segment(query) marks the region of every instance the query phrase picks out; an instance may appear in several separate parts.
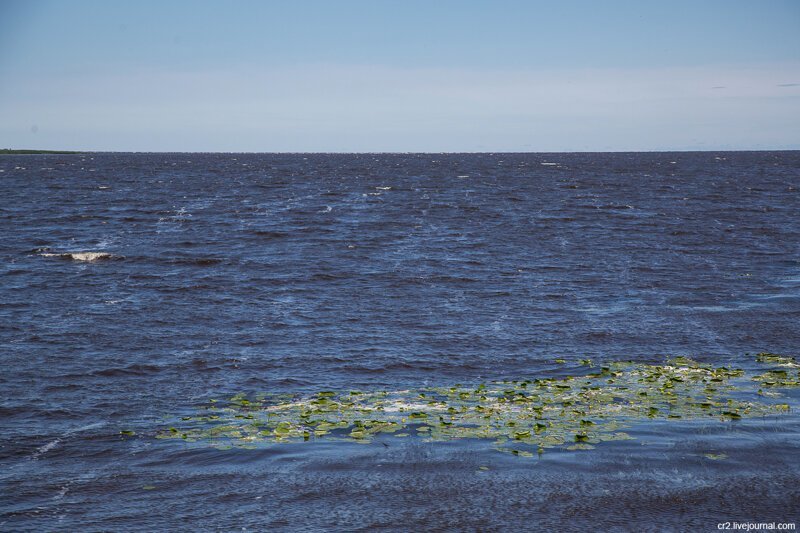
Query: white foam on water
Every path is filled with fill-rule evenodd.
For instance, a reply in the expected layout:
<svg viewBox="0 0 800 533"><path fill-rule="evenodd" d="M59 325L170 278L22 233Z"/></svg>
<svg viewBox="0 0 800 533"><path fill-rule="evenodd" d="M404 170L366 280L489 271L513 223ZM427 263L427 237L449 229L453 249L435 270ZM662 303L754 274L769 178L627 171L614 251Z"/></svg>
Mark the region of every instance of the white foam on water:
<svg viewBox="0 0 800 533"><path fill-rule="evenodd" d="M61 440L62 439L58 438L38 448L36 452L30 456L31 460L36 460L40 455L44 454L53 449L60 444Z"/></svg>
<svg viewBox="0 0 800 533"><path fill-rule="evenodd" d="M101 421L73 429L67 431L60 436L40 447L32 454L29 457L30 460L37 460L42 455L54 449L65 439L77 433L104 426L108 423L106 421Z"/></svg>
<svg viewBox="0 0 800 533"><path fill-rule="evenodd" d="M113 257L111 254L103 252L80 252L76 253L70 253L66 254L70 258L74 260L81 261L94 261L104 259L110 259Z"/></svg>
<svg viewBox="0 0 800 533"><path fill-rule="evenodd" d="M83 426L70 431L65 435L70 435L75 433L97 428L107 425L107 421L100 421Z"/></svg>
<svg viewBox="0 0 800 533"><path fill-rule="evenodd" d="M70 259L75 261L90 262L101 260L119 259L122 256L118 256L105 252L74 252L56 253L47 252L39 254L44 257L57 257L65 259Z"/></svg>

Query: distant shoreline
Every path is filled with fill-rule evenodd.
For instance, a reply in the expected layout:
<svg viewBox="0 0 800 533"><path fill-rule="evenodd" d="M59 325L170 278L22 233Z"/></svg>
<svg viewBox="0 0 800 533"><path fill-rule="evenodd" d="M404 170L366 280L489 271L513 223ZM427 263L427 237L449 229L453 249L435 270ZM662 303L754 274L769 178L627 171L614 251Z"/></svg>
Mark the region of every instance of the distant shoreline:
<svg viewBox="0 0 800 533"><path fill-rule="evenodd" d="M0 155L25 155L32 154L30 155L41 154L81 154L85 152L75 151L51 150L42 150L20 149L0 149Z"/></svg>
<svg viewBox="0 0 800 533"><path fill-rule="evenodd" d="M93 150L70 151L66 150L4 149L0 149L0 155L35 155L60 154L65 155L110 154L197 155L352 155L524 155L554 155L595 154L683 154L706 153L755 153L778 152L800 152L800 148L779 148L775 149L741 149L711 150L653 150L601 151L530 151L524 152L502 151L467 152L425 152L403 151L347 152L335 151L331 152L283 151L263 151L259 152L247 151L234 152L228 151L147 151Z"/></svg>

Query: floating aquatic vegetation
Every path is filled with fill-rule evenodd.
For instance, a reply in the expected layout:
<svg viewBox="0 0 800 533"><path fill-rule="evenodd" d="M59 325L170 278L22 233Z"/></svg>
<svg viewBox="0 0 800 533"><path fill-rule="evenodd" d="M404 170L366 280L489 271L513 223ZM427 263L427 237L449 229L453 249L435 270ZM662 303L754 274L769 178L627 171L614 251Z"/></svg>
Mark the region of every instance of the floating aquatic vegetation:
<svg viewBox="0 0 800 533"><path fill-rule="evenodd" d="M727 454L723 453L706 453L702 455L708 459L715 460L723 460L727 458Z"/></svg>
<svg viewBox="0 0 800 533"><path fill-rule="evenodd" d="M766 352L761 352L756 355L756 360L760 363L769 363L781 366L785 366L795 368L800 368L800 364L792 357L783 356Z"/></svg>
<svg viewBox="0 0 800 533"><path fill-rule="evenodd" d="M499 381L472 386L437 387L395 391L321 391L309 397L282 396L253 398L237 395L225 402L212 400L195 415L182 417L178 428L170 427L158 433L158 438L173 438L220 447L254 447L260 444L335 439L366 443L383 434L400 438L415 435L427 441L448 441L460 439L491 439L498 450L521 456L528 456L555 447L571 450L587 450L604 441L632 439L622 430L640 421L714 419L722 421L784 413L790 410L789 403L777 404L762 400L753 386L754 380L775 387L797 386L796 370L773 369L755 377L746 376L743 370L701 364L680 356L664 365L653 365L631 362L612 363L593 372L576 375L525 380ZM782 366L794 364L794 359L759 353L757 362ZM582 362L582 372L591 370Z"/></svg>
<svg viewBox="0 0 800 533"><path fill-rule="evenodd" d="M763 352L756 355L756 359L759 363L768 364L780 367L779 369L772 369L753 377L753 380L759 382L762 387L775 388L783 388L800 387L800 365L793 357L789 357Z"/></svg>

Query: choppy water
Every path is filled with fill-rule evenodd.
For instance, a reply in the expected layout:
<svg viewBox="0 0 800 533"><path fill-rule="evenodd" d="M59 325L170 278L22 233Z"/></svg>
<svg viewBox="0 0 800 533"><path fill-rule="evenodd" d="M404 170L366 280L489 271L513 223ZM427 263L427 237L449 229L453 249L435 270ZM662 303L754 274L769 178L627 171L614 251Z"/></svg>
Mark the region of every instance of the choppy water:
<svg viewBox="0 0 800 533"><path fill-rule="evenodd" d="M236 529L586 529L713 529L724 521L796 521L800 515L800 424L794 414L754 420L644 425L636 431L637 440L605 444L585 453L552 452L530 460L498 453L480 442L429 443L417 438L356 444L323 441L220 450L152 437L169 420L213 398L268 392L301 395L324 389L400 389L554 375L587 357L598 362L625 359L657 363L674 354L747 369L758 350L797 356L800 333L800 152L725 153L354 155L110 154L1 157L0 162L0 425L0 526L3 530ZM79 253L108 254L97 260Z"/></svg>

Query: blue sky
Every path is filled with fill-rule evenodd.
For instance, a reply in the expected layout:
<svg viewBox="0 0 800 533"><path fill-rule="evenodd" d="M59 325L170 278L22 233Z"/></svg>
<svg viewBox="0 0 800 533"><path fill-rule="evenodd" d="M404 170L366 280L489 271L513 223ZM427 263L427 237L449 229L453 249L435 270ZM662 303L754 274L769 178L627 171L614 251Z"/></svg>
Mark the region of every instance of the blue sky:
<svg viewBox="0 0 800 533"><path fill-rule="evenodd" d="M570 151L706 149L800 149L800 1L636 1L626 2L446 1L184 1L162 2L0 0L0 147L157 151Z"/></svg>

